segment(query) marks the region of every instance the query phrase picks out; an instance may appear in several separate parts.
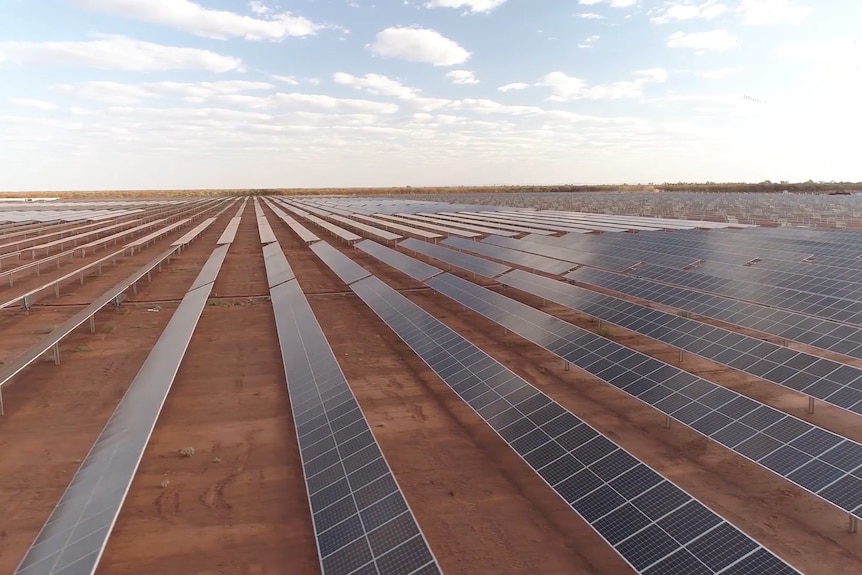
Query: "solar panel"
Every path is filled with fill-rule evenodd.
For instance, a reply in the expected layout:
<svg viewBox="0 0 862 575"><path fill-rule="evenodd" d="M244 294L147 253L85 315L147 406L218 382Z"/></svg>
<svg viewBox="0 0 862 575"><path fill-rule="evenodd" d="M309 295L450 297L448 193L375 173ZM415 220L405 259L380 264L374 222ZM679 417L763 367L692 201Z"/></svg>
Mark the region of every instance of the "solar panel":
<svg viewBox="0 0 862 575"><path fill-rule="evenodd" d="M492 278L512 269L511 267L435 244L431 244L410 238L399 242L400 246L410 250L433 258L459 268L485 277Z"/></svg>
<svg viewBox="0 0 862 575"><path fill-rule="evenodd" d="M528 253L485 243L450 237L441 243L455 248L479 254L515 265L519 265L557 275L562 274L573 268L574 264L543 256Z"/></svg>
<svg viewBox="0 0 862 575"><path fill-rule="evenodd" d="M611 545L639 573L666 573L669 565L682 565L678 557L683 553L706 574L718 573L755 553L771 559L758 573L799 573L704 506L689 510L688 506L699 506L694 499L432 316L372 275L351 285L351 289L466 403L561 497ZM694 513L702 525L711 525L710 529L686 530L686 520Z"/></svg>
<svg viewBox="0 0 862 575"><path fill-rule="evenodd" d="M271 288L295 278L295 275L285 256L279 243L275 242L262 247L268 283L268 287Z"/></svg>
<svg viewBox="0 0 862 575"><path fill-rule="evenodd" d="M443 271L435 267L390 248L379 244L371 240L363 240L354 245L355 247L372 256L418 281L422 281Z"/></svg>
<svg viewBox="0 0 862 575"><path fill-rule="evenodd" d="M320 241L311 245L311 250L333 271L338 275L341 280L348 285L371 274L351 259L329 244L324 241Z"/></svg>
<svg viewBox="0 0 862 575"><path fill-rule="evenodd" d="M848 494L839 487L844 482L862 481L849 473L862 467L862 445L779 411L715 384L492 291L450 274L442 274L426 281L430 287L579 367L591 374L677 420L705 436L855 516L862 517L862 490ZM515 270L500 278L500 282L555 302L555 291L537 288L547 279ZM828 461L828 453L842 445L857 454L848 463L853 469L840 469ZM795 446L806 441L815 446L801 450ZM809 441L813 434L824 439L816 443ZM820 473L812 473L811 465L818 466Z"/></svg>
<svg viewBox="0 0 862 575"><path fill-rule="evenodd" d="M241 218L237 216L230 220L228 225L218 240L216 244L228 244L233 242L237 233Z"/></svg>
<svg viewBox="0 0 862 575"><path fill-rule="evenodd" d="M396 575L416 573L440 574L439 567L342 371L297 281L291 279L270 289L286 377L323 575L346 575L350 573L384 573Z"/></svg>
<svg viewBox="0 0 862 575"><path fill-rule="evenodd" d="M203 289L191 289L185 295L130 386L25 556L15 571L15 575L90 575L94 573L160 413L209 295L212 283L208 282ZM207 263L223 261L228 246L220 246L214 251ZM209 274L211 269L205 265L200 275Z"/></svg>
<svg viewBox="0 0 862 575"><path fill-rule="evenodd" d="M826 319L812 320L811 316L754 303L742 302L724 296L707 294L682 287L663 284L652 280L613 273L591 268L582 268L564 276L569 279L588 283L684 310L701 316L710 317L823 349L862 359L862 329Z"/></svg>
<svg viewBox="0 0 862 575"><path fill-rule="evenodd" d="M856 413L862 413L862 390L853 386L862 383L862 369L794 350L722 328L710 326L696 320L682 317L560 282L550 282L524 275L513 274L514 281L528 281L554 294L555 301L700 356ZM807 318L812 329L821 324L820 320Z"/></svg>

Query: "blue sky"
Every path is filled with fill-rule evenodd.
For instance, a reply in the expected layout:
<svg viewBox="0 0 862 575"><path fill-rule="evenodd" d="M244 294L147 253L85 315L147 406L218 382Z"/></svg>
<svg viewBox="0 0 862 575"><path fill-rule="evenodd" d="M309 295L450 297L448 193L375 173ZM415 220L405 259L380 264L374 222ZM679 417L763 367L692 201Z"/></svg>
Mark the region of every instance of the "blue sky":
<svg viewBox="0 0 862 575"><path fill-rule="evenodd" d="M598 183L641 183L671 181L862 180L856 141L862 128L862 41L859 36L862 2L795 0L285 0L276 2L225 0L1 0L0 9L0 190L126 189Z"/></svg>

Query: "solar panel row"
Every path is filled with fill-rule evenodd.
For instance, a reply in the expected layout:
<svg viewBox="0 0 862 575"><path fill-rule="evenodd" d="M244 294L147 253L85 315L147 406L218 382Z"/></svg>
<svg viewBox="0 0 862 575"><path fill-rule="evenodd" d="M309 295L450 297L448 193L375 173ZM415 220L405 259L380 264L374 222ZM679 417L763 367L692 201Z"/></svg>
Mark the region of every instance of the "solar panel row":
<svg viewBox="0 0 862 575"><path fill-rule="evenodd" d="M639 573L650 575L750 574L765 575L793 574L798 572L774 555L508 369L372 275L351 285L351 289L463 400L567 503L585 520Z"/></svg>
<svg viewBox="0 0 862 575"><path fill-rule="evenodd" d="M40 532L16 570L14 575L92 575L95 571L152 432L188 346L229 246L223 245L215 248L195 282L206 287L199 289L191 288L184 296L165 329L73 478Z"/></svg>
<svg viewBox="0 0 862 575"><path fill-rule="evenodd" d="M389 248L371 240L363 240L354 245L355 247L387 264L414 279L418 281L423 281L441 272L442 270L406 255L396 250Z"/></svg>
<svg viewBox="0 0 862 575"><path fill-rule="evenodd" d="M862 445L849 440L737 393L578 327L497 293L448 274L442 274L426 281L429 286L575 365L680 422L857 517L862 516ZM542 277L518 271L503 275L500 282L553 301L554 290L543 289Z"/></svg>
<svg viewBox="0 0 862 575"><path fill-rule="evenodd" d="M844 298L808 293L792 289L771 287L753 281L732 280L691 271L685 271L659 267L647 266L637 271L637 275L658 281L691 288L787 310L808 314L813 316L856 325L862 325L862 302Z"/></svg>
<svg viewBox="0 0 862 575"><path fill-rule="evenodd" d="M500 261L533 269L556 275L562 274L576 267L574 264L543 256L528 253L486 243L450 237L443 241L445 245L462 250L483 255Z"/></svg>
<svg viewBox="0 0 862 575"><path fill-rule="evenodd" d="M435 259L448 264L484 277L492 278L512 269L511 267L442 246L410 238L400 242L399 246Z"/></svg>
<svg viewBox="0 0 862 575"><path fill-rule="evenodd" d="M721 296L706 294L685 288L664 284L643 278L634 277L591 268L582 268L565 276L569 279L594 285L677 308L692 313L724 321L826 350L862 359L862 329L793 312L779 310L758 304L742 302Z"/></svg>
<svg viewBox="0 0 862 575"><path fill-rule="evenodd" d="M439 574L440 569L395 479L298 282L294 279L270 288L279 339L322 571L324 575L376 575ZM268 272L278 275L290 267L280 250L281 258L273 254L266 261Z"/></svg>
<svg viewBox="0 0 862 575"><path fill-rule="evenodd" d="M862 369L794 350L700 322L560 282L548 281L523 273L511 275L512 281L531 281L531 287L553 295L553 301L645 335L708 359L857 413L862 413Z"/></svg>
<svg viewBox="0 0 862 575"><path fill-rule="evenodd" d="M583 265L600 265L605 268L621 270L628 269L642 261L637 258L607 255L597 256L581 249L575 250L560 246L556 244L557 238L529 235L522 239L507 239L487 238L484 242L502 247L578 264Z"/></svg>

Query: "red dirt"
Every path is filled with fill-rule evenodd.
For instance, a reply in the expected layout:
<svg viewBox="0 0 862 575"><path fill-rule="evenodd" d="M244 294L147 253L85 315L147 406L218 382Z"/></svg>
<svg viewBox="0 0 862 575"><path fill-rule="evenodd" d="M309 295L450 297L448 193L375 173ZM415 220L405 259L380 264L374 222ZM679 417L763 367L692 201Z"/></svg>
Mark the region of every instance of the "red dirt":
<svg viewBox="0 0 862 575"><path fill-rule="evenodd" d="M252 206L248 204L236 240L231 246L98 568L99 575L244 575L320 573L288 396ZM446 573L622 575L633 571L471 410L265 206L274 231L441 566ZM846 531L846 517L821 501L680 425L664 430L661 414L579 370L563 371L562 361L373 259L315 229L324 238L437 317L804 572L815 575L862 572L862 542ZM11 572L32 541L207 257L235 209L230 209L150 284L144 282L119 312L109 307L98 314L96 335L82 328L62 343L62 366L42 361L4 391L8 416L0 418L0 557L0 573ZM70 285L57 308L51 295L27 317L19 312L0 314L3 343L0 361L8 361L47 329L164 249L169 238L78 286ZM809 417L799 396L687 354L681 367L860 441L862 425L854 416L821 407ZM676 350L613 327L612 338L676 365ZM544 310L589 329L596 329L586 316L549 304ZM509 289L506 294L537 307L538 300ZM179 448L194 447L193 457L179 457Z"/></svg>

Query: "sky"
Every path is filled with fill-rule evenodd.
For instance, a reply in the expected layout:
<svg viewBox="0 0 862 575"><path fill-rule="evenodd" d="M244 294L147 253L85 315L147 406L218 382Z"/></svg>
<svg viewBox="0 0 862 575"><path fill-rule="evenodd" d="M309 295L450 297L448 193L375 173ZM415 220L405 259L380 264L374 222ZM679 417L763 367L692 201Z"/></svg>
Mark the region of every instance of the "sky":
<svg viewBox="0 0 862 575"><path fill-rule="evenodd" d="M254 188L697 182L714 181L862 181L858 139L862 127L862 45L858 24L862 19L862 2L835 0L239 0L0 0L0 190Z"/></svg>

